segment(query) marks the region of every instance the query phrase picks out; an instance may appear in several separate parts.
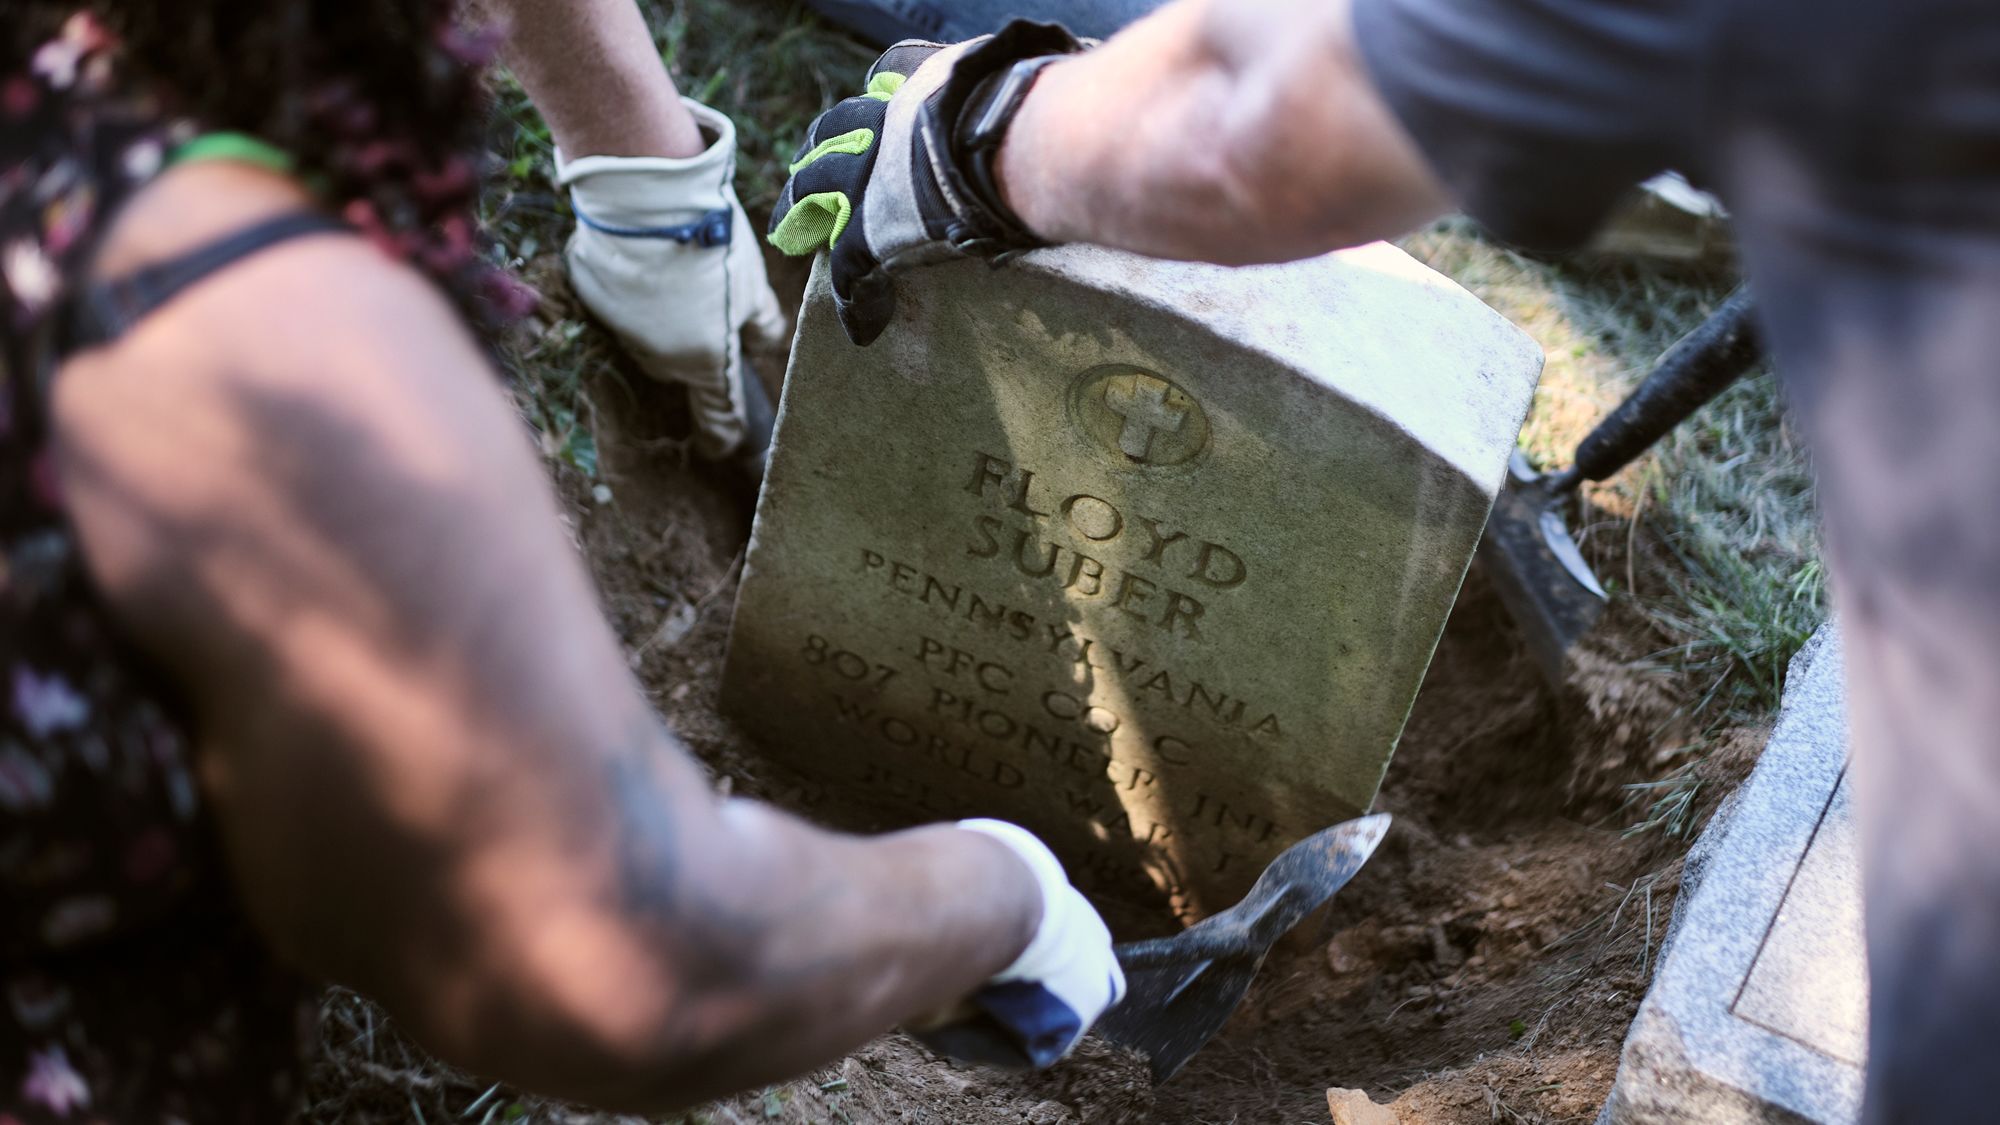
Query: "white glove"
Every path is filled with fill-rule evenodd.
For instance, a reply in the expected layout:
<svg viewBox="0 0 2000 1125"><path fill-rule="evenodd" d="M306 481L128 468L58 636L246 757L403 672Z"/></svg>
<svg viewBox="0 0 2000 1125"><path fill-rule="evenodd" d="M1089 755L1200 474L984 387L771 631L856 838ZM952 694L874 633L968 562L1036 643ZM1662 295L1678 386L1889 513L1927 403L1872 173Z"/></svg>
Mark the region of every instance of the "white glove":
<svg viewBox="0 0 2000 1125"><path fill-rule="evenodd" d="M749 330L757 343L782 343L787 321L768 282L759 244L734 193L735 129L727 117L692 100L683 99L712 144L699 155L687 158L586 156L567 162L557 153L557 178L569 189L578 224L566 248L572 286L583 304L614 333L643 370L653 378L685 384L690 390L697 453L712 459L737 453L746 436L742 333Z"/></svg>
<svg viewBox="0 0 2000 1125"><path fill-rule="evenodd" d="M1043 911L1037 931L1022 954L971 997L982 1018L925 1030L917 1036L940 1052L974 1061L1047 1067L1066 1055L1104 1012L1124 996L1125 981L1114 952L1109 930L1086 898L1070 884L1058 860L1031 832L997 819L960 821L960 829L981 833L1008 845L1033 873L1041 891Z"/></svg>

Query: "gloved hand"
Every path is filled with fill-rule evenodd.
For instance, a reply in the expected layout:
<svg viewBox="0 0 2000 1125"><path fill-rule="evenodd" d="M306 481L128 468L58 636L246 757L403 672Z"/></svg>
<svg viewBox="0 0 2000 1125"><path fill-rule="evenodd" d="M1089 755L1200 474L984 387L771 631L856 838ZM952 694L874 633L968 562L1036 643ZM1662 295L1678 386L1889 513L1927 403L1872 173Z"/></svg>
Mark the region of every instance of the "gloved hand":
<svg viewBox="0 0 2000 1125"><path fill-rule="evenodd" d="M1040 67L1083 49L1083 44L1061 27L1016 20L997 34L953 46L908 41L891 48L870 70L866 94L843 101L815 121L791 169L792 175L773 213L771 242L787 254L802 255L830 247L833 290L842 325L856 344L869 344L885 329L895 309L891 273L964 256L995 257L1044 245L1003 203L991 167L1007 128Z"/></svg>
<svg viewBox="0 0 2000 1125"><path fill-rule="evenodd" d="M995 820L960 821L959 828L988 835L1011 848L1032 871L1042 892L1043 913L1037 931L1022 954L956 1010L949 1021L911 1029L912 1034L939 1053L970 1061L1006 1066L1048 1067L1066 1055L1104 1012L1122 998L1126 986L1106 926L1090 903L1069 883L1058 860L1034 835L1015 825Z"/></svg>
<svg viewBox="0 0 2000 1125"><path fill-rule="evenodd" d="M787 321L768 282L759 246L734 193L735 129L727 117L699 103L683 99L711 142L703 153L687 158L585 156L566 162L557 154L557 181L569 187L578 223L566 249L572 285L582 303L613 332L647 375L689 387L697 453L711 460L740 453L746 441L746 378L741 337L747 330L758 343L782 343Z"/></svg>

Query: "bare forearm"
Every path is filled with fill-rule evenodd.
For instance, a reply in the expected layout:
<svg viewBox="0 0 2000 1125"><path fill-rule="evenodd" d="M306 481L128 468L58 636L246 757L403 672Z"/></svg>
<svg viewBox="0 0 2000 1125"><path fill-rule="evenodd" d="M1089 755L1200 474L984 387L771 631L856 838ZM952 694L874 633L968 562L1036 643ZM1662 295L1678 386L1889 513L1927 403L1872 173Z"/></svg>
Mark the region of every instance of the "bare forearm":
<svg viewBox="0 0 2000 1125"><path fill-rule="evenodd" d="M519 538L522 556L505 548L501 506L458 500L485 527L482 574L454 566L456 592L405 605L404 616L425 614L433 636L464 633L436 665L348 655L325 633L302 637L275 665L295 675L259 697L286 700L265 729L243 730L234 758L259 800L233 800L226 811L242 874L273 929L305 963L378 996L446 1058L528 1088L620 1109L656 1111L795 1074L833 1058L898 1022L966 996L1022 951L1038 919L1037 887L1022 863L989 839L944 827L875 840L835 835L761 805L716 800L698 766L652 717L597 620L574 564ZM517 484L504 510L526 524ZM448 536L448 518L435 514L432 533ZM371 918L363 931L342 920Z"/></svg>
<svg viewBox="0 0 2000 1125"><path fill-rule="evenodd" d="M430 1047L456 1064L537 1091L631 1112L659 1111L794 1075L835 1058L894 1025L964 998L1021 952L1039 920L1039 892L1024 865L990 838L941 826L870 839L830 833L760 804L714 799L701 772L607 665L597 667L604 689L590 693L551 667L546 688L522 682L507 700L451 707L447 682L422 683L422 695L448 705L412 724L413 707L380 706L384 692L350 678L327 688L349 697L349 710L329 724L278 718L276 731L242 731L245 740L291 747L267 769L246 763L239 779L258 799L230 801L225 818L240 874L270 932L303 964L380 999ZM396 763L377 783L402 796L385 808L348 769L356 760Z"/></svg>
<svg viewBox="0 0 2000 1125"><path fill-rule="evenodd" d="M691 808L684 783L620 766L595 824L587 858L551 868L547 896L522 883L533 878L517 860L494 865L504 880L484 911L506 944L468 986L489 1001L454 1005L448 997L463 987L429 976L407 1005L417 1017L444 1012L452 1022L423 1028L435 1048L464 1065L532 1089L616 1109L653 1113L798 1074L835 1058L899 1023L966 997L1020 953L1040 917L1036 886L1021 862L988 838L941 825L872 839L828 833L765 806L739 801ZM675 791L656 791L654 776Z"/></svg>
<svg viewBox="0 0 2000 1125"><path fill-rule="evenodd" d="M1289 260L1400 233L1442 211L1444 199L1412 145L1375 93L1353 46L1346 5L1310 0L1180 0L1088 54L1046 69L1023 106L1000 153L998 173L1005 198L1036 233L1055 241L1084 241L1157 256L1241 264Z"/></svg>
<svg viewBox="0 0 2000 1125"><path fill-rule="evenodd" d="M698 125L681 102L634 0L474 0L475 14L503 26L508 33L502 48L502 59L522 84L568 159L589 155L688 157L706 148Z"/></svg>
<svg viewBox="0 0 2000 1125"><path fill-rule="evenodd" d="M735 988L717 990L705 1006L718 1020L675 1051L676 1067L631 1104L633 1109L659 1108L788 1077L832 1060L892 1026L962 1000L1015 958L1027 944L1040 917L1036 883L1018 859L990 838L941 825L866 840L829 834L760 806L735 802L723 815L743 852L732 874L716 881L721 901L716 912L759 943L759 957Z"/></svg>

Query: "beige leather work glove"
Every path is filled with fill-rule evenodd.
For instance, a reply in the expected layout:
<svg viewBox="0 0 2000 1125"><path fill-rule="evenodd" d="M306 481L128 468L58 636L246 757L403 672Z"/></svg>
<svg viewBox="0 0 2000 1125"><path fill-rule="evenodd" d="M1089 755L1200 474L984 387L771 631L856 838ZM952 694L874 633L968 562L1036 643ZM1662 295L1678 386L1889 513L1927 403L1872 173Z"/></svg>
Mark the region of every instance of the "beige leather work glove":
<svg viewBox="0 0 2000 1125"><path fill-rule="evenodd" d="M689 158L583 156L569 162L557 153L558 182L569 188L578 223L566 250L572 285L583 304L611 329L642 369L654 378L684 384L690 390L696 453L714 460L744 452L746 429L744 380L743 333L759 344L782 343L788 323L767 279L759 244L734 193L735 129L727 117L692 100L683 99L711 142L704 152Z"/></svg>

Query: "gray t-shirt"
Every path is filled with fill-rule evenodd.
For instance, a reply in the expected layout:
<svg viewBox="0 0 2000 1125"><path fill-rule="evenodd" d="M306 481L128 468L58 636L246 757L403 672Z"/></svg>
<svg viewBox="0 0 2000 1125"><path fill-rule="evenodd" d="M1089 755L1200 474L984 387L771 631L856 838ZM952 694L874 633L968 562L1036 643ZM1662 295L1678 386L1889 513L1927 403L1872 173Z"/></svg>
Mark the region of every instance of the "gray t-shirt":
<svg viewBox="0 0 2000 1125"><path fill-rule="evenodd" d="M1550 249L1576 244L1593 230L1622 191L1651 173L1674 167L1720 195L1734 213L1739 244L1791 402L1814 447L1848 664L1865 853L1872 991L1869 1120L1937 1122L1991 1119L1987 1075L2000 1047L2000 695L2000 0L1355 0L1355 33L1373 80L1440 177L1470 213L1507 240Z"/></svg>

